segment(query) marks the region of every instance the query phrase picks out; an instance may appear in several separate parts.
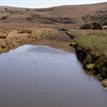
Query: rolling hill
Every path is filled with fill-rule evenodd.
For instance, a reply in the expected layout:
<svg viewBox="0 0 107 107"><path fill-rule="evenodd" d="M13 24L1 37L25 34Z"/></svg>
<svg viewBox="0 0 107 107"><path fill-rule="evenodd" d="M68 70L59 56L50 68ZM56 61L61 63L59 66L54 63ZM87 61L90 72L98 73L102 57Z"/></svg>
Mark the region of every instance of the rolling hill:
<svg viewBox="0 0 107 107"><path fill-rule="evenodd" d="M96 21L103 24L103 23L107 23L107 2L103 3L94 4L86 5L72 5L60 6L48 8L33 9L23 8L9 7L5 6L1 6L0 9L0 27L10 28L29 27L31 28L34 27L68 27L78 28L81 24L91 22L96 22Z"/></svg>

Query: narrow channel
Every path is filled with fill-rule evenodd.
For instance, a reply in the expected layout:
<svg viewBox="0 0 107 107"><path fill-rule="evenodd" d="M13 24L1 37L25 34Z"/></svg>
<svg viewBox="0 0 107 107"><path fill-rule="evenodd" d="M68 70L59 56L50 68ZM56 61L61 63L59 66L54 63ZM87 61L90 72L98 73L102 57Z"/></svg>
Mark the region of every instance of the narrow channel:
<svg viewBox="0 0 107 107"><path fill-rule="evenodd" d="M85 73L81 65L77 59L75 54L70 52L68 52L58 49L43 45L25 45L9 52L0 54L0 107L106 107L107 105L107 92L103 90L103 88L99 82L94 78L87 75Z"/></svg>

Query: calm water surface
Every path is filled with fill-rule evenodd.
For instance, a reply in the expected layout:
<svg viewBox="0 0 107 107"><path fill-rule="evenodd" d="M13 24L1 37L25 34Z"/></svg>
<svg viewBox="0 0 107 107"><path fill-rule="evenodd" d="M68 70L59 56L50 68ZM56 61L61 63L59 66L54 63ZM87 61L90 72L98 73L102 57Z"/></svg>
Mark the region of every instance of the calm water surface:
<svg viewBox="0 0 107 107"><path fill-rule="evenodd" d="M0 54L0 107L107 107L107 92L103 90L103 89L99 82L95 79L86 75L83 70L75 55L76 54L74 54L46 46L38 45L25 45L18 48L7 53Z"/></svg>

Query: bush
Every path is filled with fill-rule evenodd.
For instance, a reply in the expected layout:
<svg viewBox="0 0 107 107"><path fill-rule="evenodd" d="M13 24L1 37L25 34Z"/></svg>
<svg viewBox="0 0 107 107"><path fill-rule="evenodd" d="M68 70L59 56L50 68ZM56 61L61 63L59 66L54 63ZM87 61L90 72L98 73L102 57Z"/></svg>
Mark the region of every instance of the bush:
<svg viewBox="0 0 107 107"><path fill-rule="evenodd" d="M3 20L7 19L9 17L7 16L2 16L0 19Z"/></svg>
<svg viewBox="0 0 107 107"><path fill-rule="evenodd" d="M103 25L107 25L107 22L104 22Z"/></svg>
<svg viewBox="0 0 107 107"><path fill-rule="evenodd" d="M100 24L95 22L93 23L88 24L84 24L79 28L82 29L93 29L97 30L98 29L102 29L104 27Z"/></svg>
<svg viewBox="0 0 107 107"><path fill-rule="evenodd" d="M67 31L67 29L63 28L61 28L57 30L61 31Z"/></svg>
<svg viewBox="0 0 107 107"><path fill-rule="evenodd" d="M92 29L92 25L90 24L84 24L79 28L82 29Z"/></svg>
<svg viewBox="0 0 107 107"><path fill-rule="evenodd" d="M92 23L93 28L91 29L97 29L95 30L99 29L102 29L102 25L98 23Z"/></svg>

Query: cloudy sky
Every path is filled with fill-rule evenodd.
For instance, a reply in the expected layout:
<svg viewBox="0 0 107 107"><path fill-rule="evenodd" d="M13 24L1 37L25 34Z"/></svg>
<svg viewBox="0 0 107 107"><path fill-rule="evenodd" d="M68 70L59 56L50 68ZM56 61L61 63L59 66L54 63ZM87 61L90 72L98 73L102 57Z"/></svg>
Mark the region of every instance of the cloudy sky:
<svg viewBox="0 0 107 107"><path fill-rule="evenodd" d="M68 5L83 4L97 3L100 2L107 2L107 0L0 0L0 5L3 6L9 6L24 7L37 8L44 7L48 7L62 5Z"/></svg>

